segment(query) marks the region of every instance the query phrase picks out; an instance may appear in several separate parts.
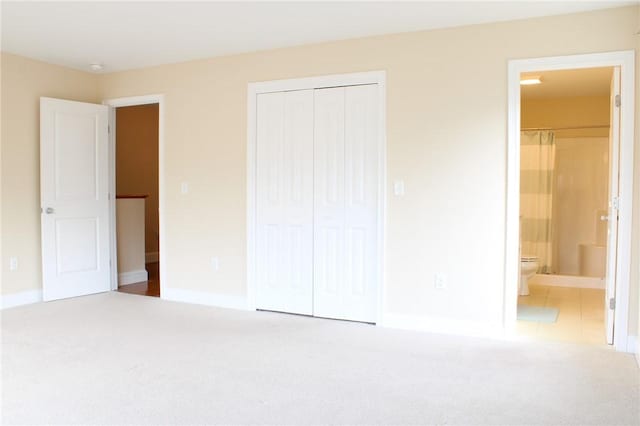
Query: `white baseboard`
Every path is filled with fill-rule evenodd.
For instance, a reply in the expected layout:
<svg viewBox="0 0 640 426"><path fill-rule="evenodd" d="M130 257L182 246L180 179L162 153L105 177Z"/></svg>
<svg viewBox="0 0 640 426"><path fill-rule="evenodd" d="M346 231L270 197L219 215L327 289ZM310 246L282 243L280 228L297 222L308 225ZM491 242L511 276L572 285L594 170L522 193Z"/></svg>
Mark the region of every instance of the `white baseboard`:
<svg viewBox="0 0 640 426"><path fill-rule="evenodd" d="M154 263L159 262L159 252L149 252L145 253L145 263Z"/></svg>
<svg viewBox="0 0 640 426"><path fill-rule="evenodd" d="M161 298L172 301L190 303L224 308L244 310L248 310L246 297L212 293L173 288L163 288L161 292Z"/></svg>
<svg viewBox="0 0 640 426"><path fill-rule="evenodd" d="M432 333L476 337L505 338L505 331L501 325L493 325L488 323L480 324L474 321L463 320L459 320L448 318L428 317L386 313L378 324L383 327L419 331L423 331Z"/></svg>
<svg viewBox="0 0 640 426"><path fill-rule="evenodd" d="M118 274L118 285L121 286L142 282L148 280L148 272L145 270L138 270L136 271L124 272Z"/></svg>
<svg viewBox="0 0 640 426"><path fill-rule="evenodd" d="M5 309L18 306L42 302L42 290L31 290L12 294L2 295L1 298L1 304L0 308Z"/></svg>
<svg viewBox="0 0 640 426"><path fill-rule="evenodd" d="M565 275L537 274L530 278L528 282L529 284L540 285L564 287L595 289L605 289L605 281L601 278Z"/></svg>

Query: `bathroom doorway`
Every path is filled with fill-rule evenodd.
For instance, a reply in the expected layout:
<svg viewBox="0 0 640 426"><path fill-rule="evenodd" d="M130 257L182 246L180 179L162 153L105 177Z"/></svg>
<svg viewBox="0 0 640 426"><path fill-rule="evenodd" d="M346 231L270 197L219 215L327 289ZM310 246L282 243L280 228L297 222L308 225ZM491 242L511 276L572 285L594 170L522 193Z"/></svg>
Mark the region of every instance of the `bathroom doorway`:
<svg viewBox="0 0 640 426"><path fill-rule="evenodd" d="M521 103L521 76L538 72L576 69L605 68L611 67L619 71L619 86L615 87L613 99L610 105L615 113L610 118L613 140L611 144L612 150L608 158L612 167L608 175L617 179L609 179L612 184L608 205L608 223L606 276L605 280L604 315L606 343L612 344L617 351L636 352L636 337L630 333L630 305L637 302L630 299L631 285L632 208L633 204L634 146L635 52L630 50L589 54L510 60L508 64L508 130L506 231L505 252L504 325L508 334L517 334L518 329L517 312L518 289L522 267L520 247L520 175ZM556 295L546 295L553 299Z"/></svg>
<svg viewBox="0 0 640 426"><path fill-rule="evenodd" d="M525 335L595 344L606 344L605 311L607 263L608 200L612 197L611 173L617 173L617 161L612 161L613 118L616 111L614 89L618 70L614 67L599 67L521 73L520 194L520 248L521 270L519 286L517 330Z"/></svg>

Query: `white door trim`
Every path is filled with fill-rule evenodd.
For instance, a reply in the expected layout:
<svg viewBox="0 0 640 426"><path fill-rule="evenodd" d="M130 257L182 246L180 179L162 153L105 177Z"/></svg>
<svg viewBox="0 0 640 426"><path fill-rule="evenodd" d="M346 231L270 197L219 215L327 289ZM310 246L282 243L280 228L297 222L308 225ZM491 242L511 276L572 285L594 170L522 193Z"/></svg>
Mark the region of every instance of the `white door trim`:
<svg viewBox="0 0 640 426"><path fill-rule="evenodd" d="M256 151L257 146L256 135L256 99L258 94L284 91L314 89L341 86L348 86L368 84L377 84L379 108L378 174L379 178L378 185L378 281L377 286L378 296L376 324L380 325L384 322L385 302L384 262L385 232L386 178L386 71L373 71L368 72L330 75L296 79L290 79L250 83L248 84L247 113L247 272L247 309L256 310L255 298L256 280L255 281L256 261Z"/></svg>
<svg viewBox="0 0 640 426"><path fill-rule="evenodd" d="M515 328L517 309L517 286L520 263L519 257L520 145L520 74L526 72L620 66L621 70L620 165L620 195L618 251L614 346L617 351L636 351L628 345L629 339L629 309L631 261L631 248L634 160L634 109L635 95L634 91L635 55L634 50L591 54L512 60L508 61L508 125L506 222L504 312L503 320L506 331L511 332Z"/></svg>
<svg viewBox="0 0 640 426"><path fill-rule="evenodd" d="M164 129L164 95L160 94L117 98L104 100L102 104L110 106L109 165L110 220L111 232L110 250L111 254L111 290L118 290L116 228L115 224L116 216L116 201L115 197L116 189L116 166L115 137L116 131L115 108L120 107L153 104L159 104L158 121L158 148L159 174L158 178L159 192L159 264L160 298L166 298L165 290L168 286L166 280L166 251L165 236L165 182L164 154L165 150Z"/></svg>

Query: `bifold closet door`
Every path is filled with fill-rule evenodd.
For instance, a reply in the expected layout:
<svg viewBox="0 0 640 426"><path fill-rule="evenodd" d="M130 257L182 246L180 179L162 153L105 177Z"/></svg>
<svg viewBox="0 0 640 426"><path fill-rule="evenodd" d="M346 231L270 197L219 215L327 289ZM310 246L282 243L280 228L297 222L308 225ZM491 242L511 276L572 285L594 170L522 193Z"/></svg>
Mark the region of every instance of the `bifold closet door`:
<svg viewBox="0 0 640 426"><path fill-rule="evenodd" d="M313 244L312 240L313 212L313 90L258 94L257 99L257 257L257 282L256 303L257 309L263 309L311 315L313 311Z"/></svg>
<svg viewBox="0 0 640 426"><path fill-rule="evenodd" d="M369 322L376 322L377 290L377 266L376 258L378 239L377 231L378 147L378 105L376 84L315 90L314 127L314 238L314 316Z"/></svg>

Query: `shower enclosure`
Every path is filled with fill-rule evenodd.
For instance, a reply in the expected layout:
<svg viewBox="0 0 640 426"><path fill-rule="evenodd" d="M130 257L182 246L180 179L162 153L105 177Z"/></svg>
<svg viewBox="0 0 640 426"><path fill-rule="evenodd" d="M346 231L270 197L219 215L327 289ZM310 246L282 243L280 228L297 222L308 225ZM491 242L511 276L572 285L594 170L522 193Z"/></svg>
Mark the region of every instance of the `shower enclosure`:
<svg viewBox="0 0 640 426"><path fill-rule="evenodd" d="M589 287L603 288L605 272L607 228L606 216L607 210L609 167L609 138L604 136L561 137L568 132L541 130L521 132L521 214L522 220L521 243L523 255L534 255L539 258L540 268L532 283L544 284L553 281L557 285L574 283Z"/></svg>

